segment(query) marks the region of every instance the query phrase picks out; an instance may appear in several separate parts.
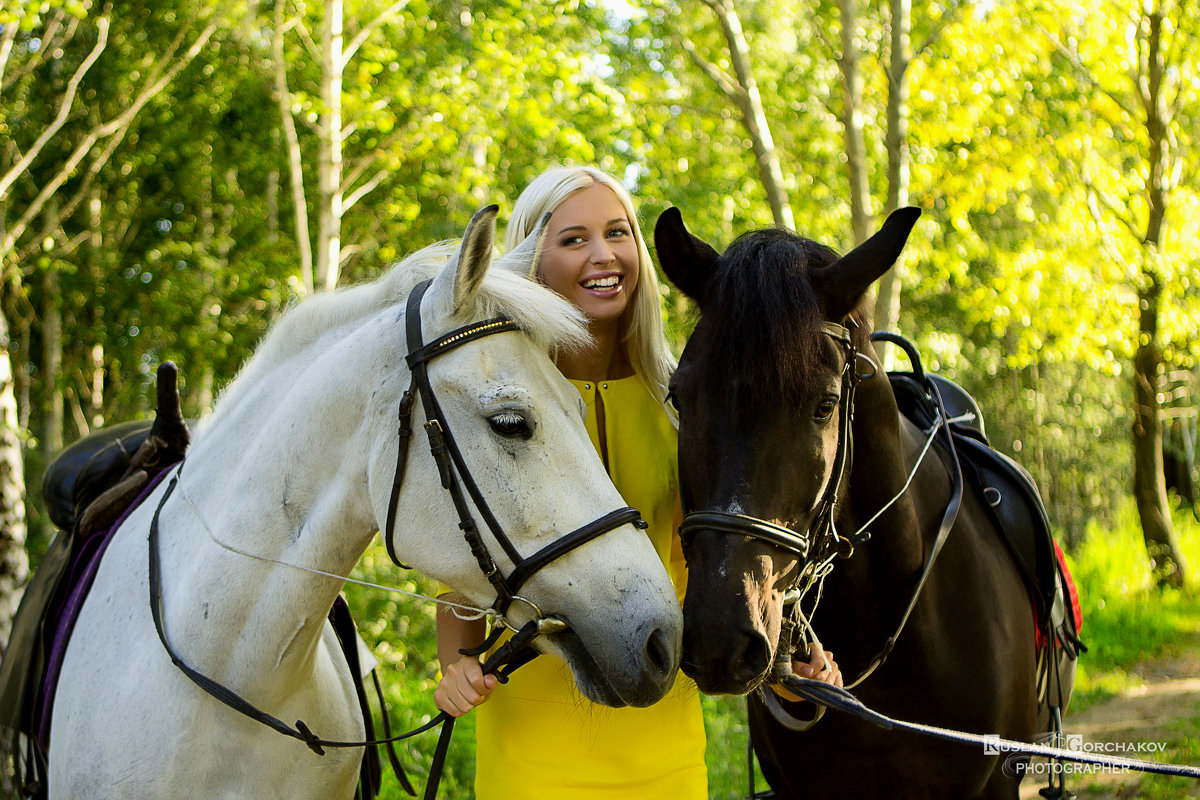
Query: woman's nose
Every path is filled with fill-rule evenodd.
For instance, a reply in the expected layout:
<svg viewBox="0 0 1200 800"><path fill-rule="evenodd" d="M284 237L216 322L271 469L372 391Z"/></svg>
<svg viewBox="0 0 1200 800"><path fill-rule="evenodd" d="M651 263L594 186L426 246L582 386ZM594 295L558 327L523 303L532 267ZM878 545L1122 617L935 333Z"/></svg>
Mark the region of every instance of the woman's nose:
<svg viewBox="0 0 1200 800"><path fill-rule="evenodd" d="M605 240L600 240L593 243L590 255L590 259L593 263L600 264L604 264L611 263L615 257L611 248Z"/></svg>

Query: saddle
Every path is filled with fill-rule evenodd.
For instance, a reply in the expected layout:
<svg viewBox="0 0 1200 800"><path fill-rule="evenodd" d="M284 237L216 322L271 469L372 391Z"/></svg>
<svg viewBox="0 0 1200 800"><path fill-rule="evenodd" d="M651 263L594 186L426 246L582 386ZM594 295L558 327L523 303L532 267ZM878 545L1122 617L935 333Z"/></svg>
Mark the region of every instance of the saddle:
<svg viewBox="0 0 1200 800"><path fill-rule="evenodd" d="M134 421L96 431L68 447L49 465L43 479L43 494L51 519L59 529L25 591L14 619L12 632L0 669L0 750L6 767L12 765L13 788L28 796L41 796L45 791L50 713L62 655L70 632L110 537L109 532L168 467L182 459L189 440L188 427L180 415L175 366L166 362L158 369L158 411L155 420Z"/></svg>
<svg viewBox="0 0 1200 800"><path fill-rule="evenodd" d="M0 763L11 775L12 797L37 798L46 797L50 720L56 686L67 643L110 536L172 466L182 460L190 439L188 425L180 414L176 367L168 362L160 366L157 375L157 410L155 419L126 422L97 430L63 450L46 469L41 487L48 514L59 529L24 593L0 668ZM371 712L363 686L355 626L344 600L338 597L329 616L351 669L369 738L374 738ZM374 798L380 789L381 765L377 750L368 747L363 760L358 797ZM395 770L398 766L394 755L389 752Z"/></svg>
<svg viewBox="0 0 1200 800"><path fill-rule="evenodd" d="M1040 651L1054 637L1073 659L1084 648L1077 635L1082 621L1078 596L1061 550L1054 540L1045 507L1035 483L1029 473L1014 460L992 448L988 443L984 419L978 403L959 385L940 375L924 374L924 378L936 389L946 410L949 426L964 476L983 503L1005 543L1031 595ZM918 376L910 372L890 372L888 376L902 415L924 430L929 430L937 415L936 403Z"/></svg>

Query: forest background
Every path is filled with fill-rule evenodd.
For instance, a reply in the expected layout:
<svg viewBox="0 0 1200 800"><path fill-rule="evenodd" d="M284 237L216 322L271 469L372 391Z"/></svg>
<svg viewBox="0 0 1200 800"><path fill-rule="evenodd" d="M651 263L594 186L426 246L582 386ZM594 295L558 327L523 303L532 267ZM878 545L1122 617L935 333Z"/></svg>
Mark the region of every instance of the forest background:
<svg viewBox="0 0 1200 800"><path fill-rule="evenodd" d="M202 415L282 310L307 295L373 277L407 252L458 234L477 207L498 202L503 222L521 188L550 163L595 163L623 178L638 199L645 232L667 206L679 206L693 232L719 245L756 226L784 225L844 251L865 238L891 209L912 203L925 211L900 265L879 287L876 324L915 339L929 368L955 379L980 399L993 445L1021 461L1039 483L1060 541L1075 552L1093 529L1133 513L1154 582L1178 587L1192 580L1170 507L1195 504L1200 283L1200 14L1185 0L1032 0L1023 3L832 0L262 0L2 0L0 23L0 643L30 570L53 533L37 491L45 464L64 444L100 427L150 414L154 368L165 359L180 364L185 414ZM395 638L428 636L427 610L391 605L371 622L394 663L408 652ZM687 300L664 284L668 329L678 352L693 321Z"/></svg>

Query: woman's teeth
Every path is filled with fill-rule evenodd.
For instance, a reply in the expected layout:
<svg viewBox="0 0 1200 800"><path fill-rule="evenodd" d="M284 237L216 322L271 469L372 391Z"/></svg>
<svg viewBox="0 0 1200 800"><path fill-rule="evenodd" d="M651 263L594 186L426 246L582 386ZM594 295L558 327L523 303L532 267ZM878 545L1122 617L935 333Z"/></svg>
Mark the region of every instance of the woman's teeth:
<svg viewBox="0 0 1200 800"><path fill-rule="evenodd" d="M610 276L605 278L588 280L583 283L584 288L589 289L601 289L612 288L618 285L620 278L619 276Z"/></svg>

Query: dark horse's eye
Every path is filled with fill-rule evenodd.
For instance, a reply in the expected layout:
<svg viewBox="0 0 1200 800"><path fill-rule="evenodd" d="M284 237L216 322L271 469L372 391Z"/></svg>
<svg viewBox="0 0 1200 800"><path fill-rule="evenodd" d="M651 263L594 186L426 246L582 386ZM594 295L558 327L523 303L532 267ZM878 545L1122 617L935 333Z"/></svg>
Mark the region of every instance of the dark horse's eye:
<svg viewBox="0 0 1200 800"><path fill-rule="evenodd" d="M495 433L506 438L514 438L527 439L532 436L532 429L524 417L520 413L513 411L502 411L492 415L488 419L489 424Z"/></svg>
<svg viewBox="0 0 1200 800"><path fill-rule="evenodd" d="M826 398L819 403L814 413L814 420L821 422L825 422L829 421L837 410L839 405L839 401L831 398Z"/></svg>

